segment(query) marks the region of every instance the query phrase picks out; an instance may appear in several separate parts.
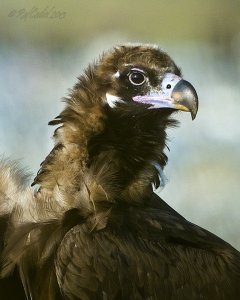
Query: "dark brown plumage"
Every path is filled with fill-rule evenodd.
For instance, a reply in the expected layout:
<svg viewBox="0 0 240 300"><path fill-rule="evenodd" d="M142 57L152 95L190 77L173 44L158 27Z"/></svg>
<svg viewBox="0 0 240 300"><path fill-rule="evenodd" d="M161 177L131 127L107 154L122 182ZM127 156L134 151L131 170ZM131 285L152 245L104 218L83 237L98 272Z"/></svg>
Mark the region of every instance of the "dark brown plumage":
<svg viewBox="0 0 240 300"><path fill-rule="evenodd" d="M49 124L60 125L54 132L55 146L42 164L33 184L39 186L35 192L25 186L24 176L20 174L18 168L7 162L2 163L0 170L0 210L1 230L4 234L0 244L2 267L0 285L0 299L25 299L23 288L27 299L39 300L66 299L94 300L131 299L153 300L158 299L240 299L240 253L227 243L209 232L189 222L170 207L153 192L153 185L159 186L162 180L159 174L168 161L164 149L166 145L166 127L178 125L171 116L178 110L190 111L194 119L198 108L196 92L191 84L183 80L179 69L168 55L156 47L146 45L118 46L103 55L97 62L89 66L66 99L66 106L63 112ZM14 297L14 289L4 287L4 280L8 280L10 286L17 286L19 298Z"/></svg>

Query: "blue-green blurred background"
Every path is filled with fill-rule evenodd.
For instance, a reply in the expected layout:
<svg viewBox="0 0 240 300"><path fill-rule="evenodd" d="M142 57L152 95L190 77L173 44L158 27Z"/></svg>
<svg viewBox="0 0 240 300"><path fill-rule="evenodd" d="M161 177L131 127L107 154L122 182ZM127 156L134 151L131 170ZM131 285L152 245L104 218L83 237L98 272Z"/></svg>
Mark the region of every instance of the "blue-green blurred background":
<svg viewBox="0 0 240 300"><path fill-rule="evenodd" d="M240 0L188 0L184 1L178 0L122 1L111 0L7 1L1 1L0 24L0 152L15 159L19 159L35 174L40 163L50 150L53 144L51 137L53 130L47 126L47 122L57 115L63 106L60 99L67 94L68 89L76 82L76 78L90 61L97 57L102 50L123 42L144 42L158 44L171 55L182 70L185 78L190 81L198 91L200 102L199 114L193 123L189 114L181 113L177 116L181 121L181 128L169 131L170 141L169 163L165 171L169 183L160 194L169 204L191 221L209 229L240 249L240 188L239 184L240 158L240 126L239 122L240 106L239 91L240 67Z"/></svg>

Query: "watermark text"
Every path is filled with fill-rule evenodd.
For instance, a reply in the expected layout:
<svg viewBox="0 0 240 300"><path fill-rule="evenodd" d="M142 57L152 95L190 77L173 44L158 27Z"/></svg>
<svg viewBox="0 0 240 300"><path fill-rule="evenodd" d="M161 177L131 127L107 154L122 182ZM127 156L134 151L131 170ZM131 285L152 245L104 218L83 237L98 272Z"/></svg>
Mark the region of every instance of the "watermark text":
<svg viewBox="0 0 240 300"><path fill-rule="evenodd" d="M53 6L52 7L48 6L44 7L46 8L41 9L37 7L34 6L29 9L24 8L20 9L14 9L9 12L8 17L10 18L14 18L25 21L28 20L50 19L56 19L60 20L66 17L66 12L58 9Z"/></svg>

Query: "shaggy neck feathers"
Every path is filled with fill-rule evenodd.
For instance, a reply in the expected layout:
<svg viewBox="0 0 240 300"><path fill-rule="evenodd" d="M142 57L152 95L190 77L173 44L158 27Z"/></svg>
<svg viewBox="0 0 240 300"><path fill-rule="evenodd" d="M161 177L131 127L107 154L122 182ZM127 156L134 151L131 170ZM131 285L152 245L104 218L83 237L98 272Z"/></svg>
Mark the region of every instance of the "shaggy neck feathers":
<svg viewBox="0 0 240 300"><path fill-rule="evenodd" d="M40 184L39 193L43 192L54 198L65 203L69 208L78 207L84 208L88 211L96 210L97 203L123 201L141 203L145 201L152 189L152 183L159 185L158 172L154 165L159 165L163 168L167 162L167 158L163 151L165 146L166 135L165 130L167 126L174 126L176 122L168 118L173 110L151 111L142 106L136 107L125 104L114 109L107 106L105 96L104 87L97 85L98 79L93 69L89 68L84 76L79 78L79 82L66 100L67 106L59 116L48 124L53 125L59 125L54 134L55 146L42 164L33 184Z"/></svg>

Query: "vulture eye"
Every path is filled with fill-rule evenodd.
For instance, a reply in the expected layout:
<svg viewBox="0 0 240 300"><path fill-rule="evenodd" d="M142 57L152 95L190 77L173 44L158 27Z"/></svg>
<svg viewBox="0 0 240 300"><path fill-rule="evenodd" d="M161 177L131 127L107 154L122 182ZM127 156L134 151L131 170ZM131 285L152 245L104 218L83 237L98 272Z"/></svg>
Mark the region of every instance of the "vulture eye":
<svg viewBox="0 0 240 300"><path fill-rule="evenodd" d="M134 85L141 85L146 81L146 77L145 74L141 73L143 72L136 71L132 71L129 76L129 81Z"/></svg>

